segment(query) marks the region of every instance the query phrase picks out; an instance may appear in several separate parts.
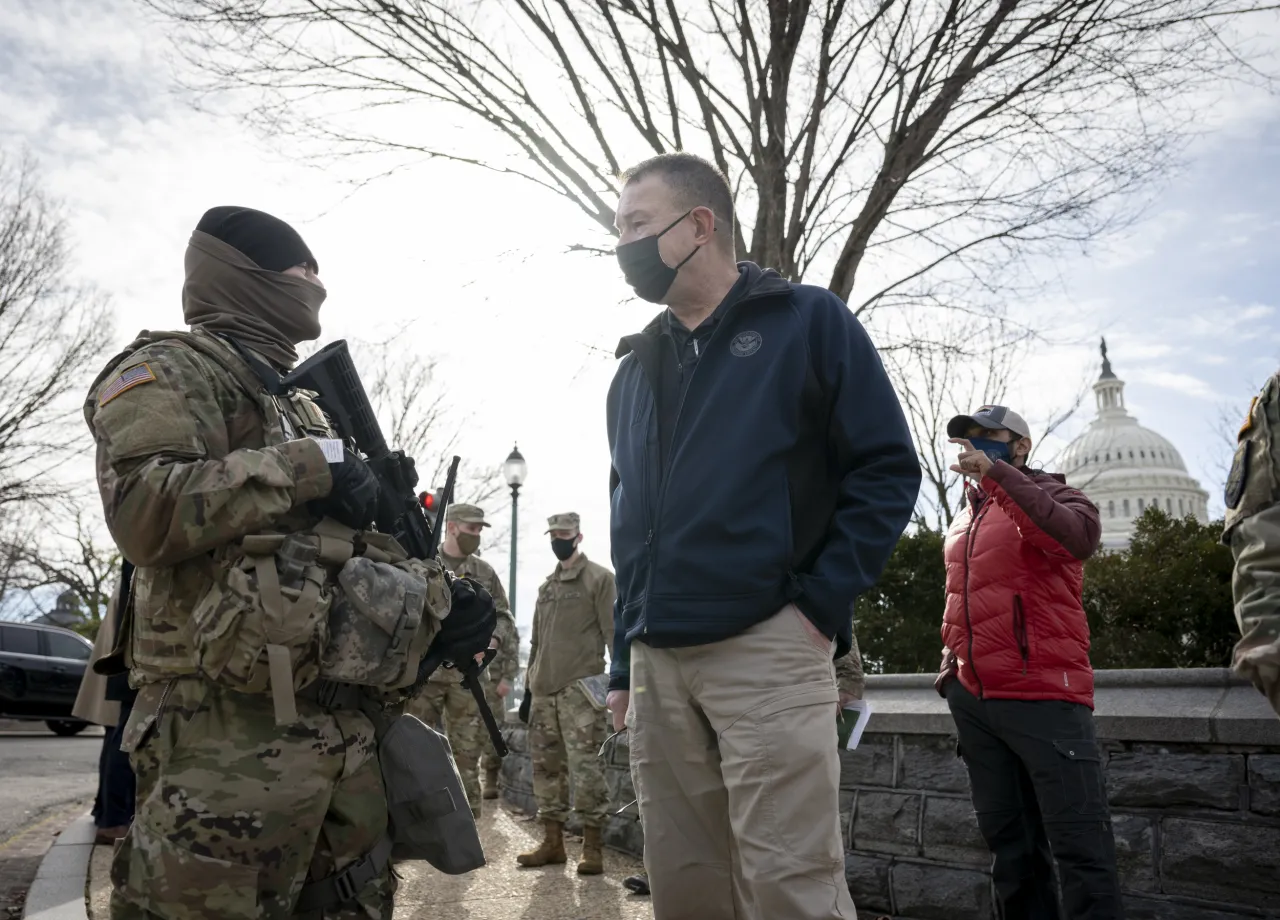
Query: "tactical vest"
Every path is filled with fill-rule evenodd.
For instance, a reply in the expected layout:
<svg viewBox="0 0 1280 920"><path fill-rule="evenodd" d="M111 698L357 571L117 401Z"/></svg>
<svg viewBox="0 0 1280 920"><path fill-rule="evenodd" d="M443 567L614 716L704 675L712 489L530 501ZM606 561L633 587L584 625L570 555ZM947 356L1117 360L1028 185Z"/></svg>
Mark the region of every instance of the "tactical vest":
<svg viewBox="0 0 1280 920"><path fill-rule="evenodd" d="M423 619L448 610L449 592L438 562L410 560L391 535L356 532L334 521L297 509L278 522L279 532L248 535L196 559L170 567L139 568L135 576L126 659L137 685L198 674L242 692L271 693L278 725L297 721L295 693L321 679L391 691L411 684L434 631ZM305 390L273 397L233 348L215 337L198 333L146 332L108 366L115 368L133 352L156 341L180 341L217 365L257 407L262 417L262 444L238 443L232 449L269 447L304 436L336 437L323 412Z"/></svg>

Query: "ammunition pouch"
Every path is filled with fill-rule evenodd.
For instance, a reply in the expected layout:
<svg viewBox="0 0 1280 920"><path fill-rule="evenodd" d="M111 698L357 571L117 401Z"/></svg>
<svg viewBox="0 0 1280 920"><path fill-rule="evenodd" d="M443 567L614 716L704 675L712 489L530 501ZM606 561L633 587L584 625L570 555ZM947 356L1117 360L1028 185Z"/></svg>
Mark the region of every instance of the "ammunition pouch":
<svg viewBox="0 0 1280 920"><path fill-rule="evenodd" d="M306 532L247 536L219 551L213 584L193 609L191 622L196 665L207 678L243 693L271 692L278 726L297 722L296 693L325 679L307 695L335 693L329 685L346 684L391 691L414 683L418 663L435 632L423 617L447 611L448 590L437 562L408 561L396 540L385 534L355 532L328 518Z"/></svg>

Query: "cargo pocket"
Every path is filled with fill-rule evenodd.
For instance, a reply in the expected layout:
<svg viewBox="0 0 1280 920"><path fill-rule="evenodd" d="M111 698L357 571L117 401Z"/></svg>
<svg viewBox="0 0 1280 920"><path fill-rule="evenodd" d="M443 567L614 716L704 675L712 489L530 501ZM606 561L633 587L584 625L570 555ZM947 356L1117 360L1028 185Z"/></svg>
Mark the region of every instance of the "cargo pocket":
<svg viewBox="0 0 1280 920"><path fill-rule="evenodd" d="M834 685L815 682L797 685L790 694L768 702L730 727L721 736L720 750L733 752L722 764L726 776L733 774L743 789L759 790L747 817L772 837L777 850L809 864L839 859L839 836L827 838L819 831L837 807L836 791L839 778L838 752L831 736L838 694Z"/></svg>
<svg viewBox="0 0 1280 920"><path fill-rule="evenodd" d="M1096 741L1083 739L1053 741L1053 745L1058 755L1058 764L1063 800L1056 813L1060 815L1099 816L1106 813L1106 807L1100 749Z"/></svg>
<svg viewBox="0 0 1280 920"><path fill-rule="evenodd" d="M116 857L112 870L112 877L117 891L127 900L165 920L203 920L213 916L229 920L251 920L258 916L258 871L251 866L222 860L196 853L177 844L152 829L143 821L135 821L129 832L126 845Z"/></svg>

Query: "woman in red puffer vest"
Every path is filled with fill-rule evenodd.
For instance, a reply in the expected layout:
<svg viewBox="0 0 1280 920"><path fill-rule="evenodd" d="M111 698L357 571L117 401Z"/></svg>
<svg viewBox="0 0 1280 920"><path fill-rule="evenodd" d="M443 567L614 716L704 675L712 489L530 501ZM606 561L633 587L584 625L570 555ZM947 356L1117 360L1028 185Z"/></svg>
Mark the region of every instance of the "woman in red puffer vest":
<svg viewBox="0 0 1280 920"><path fill-rule="evenodd" d="M947 592L943 626L943 667L936 684L955 718L959 751L969 771L972 798L980 830L993 854L992 877L1005 920L1055 920L1060 917L1117 920L1123 916L1101 752L1093 724L1093 675L1088 656L1089 630L1081 599L1083 564L1097 549L1101 530L1097 507L1061 477L1025 467L1032 444L1025 420L1003 406L983 406L971 415L952 419L947 433L962 449L955 470L966 476L966 508L953 523L945 544ZM1051 860L1056 863L1061 884L1061 915Z"/></svg>
<svg viewBox="0 0 1280 920"><path fill-rule="evenodd" d="M1101 526L1097 509L1082 493L1065 485L1065 478L1000 461L992 464L978 488L966 483L967 506L955 520L945 541L946 603L942 633L943 644L956 655L956 675L969 692L982 699L1063 700L1093 707L1093 675L1088 656L1089 630L1081 599L1083 564L1097 546Z"/></svg>

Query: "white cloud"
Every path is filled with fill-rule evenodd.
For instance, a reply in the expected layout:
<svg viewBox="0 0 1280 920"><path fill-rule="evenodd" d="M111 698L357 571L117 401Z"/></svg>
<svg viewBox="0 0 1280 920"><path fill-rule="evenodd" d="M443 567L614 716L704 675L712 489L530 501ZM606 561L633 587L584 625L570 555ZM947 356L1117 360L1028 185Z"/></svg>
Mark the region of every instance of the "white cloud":
<svg viewBox="0 0 1280 920"><path fill-rule="evenodd" d="M1195 398L1209 400L1219 397L1206 381L1187 373L1168 370L1152 369L1139 369L1132 375L1135 382L1140 382Z"/></svg>

